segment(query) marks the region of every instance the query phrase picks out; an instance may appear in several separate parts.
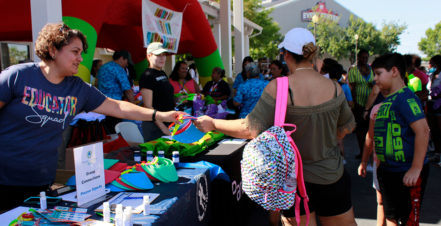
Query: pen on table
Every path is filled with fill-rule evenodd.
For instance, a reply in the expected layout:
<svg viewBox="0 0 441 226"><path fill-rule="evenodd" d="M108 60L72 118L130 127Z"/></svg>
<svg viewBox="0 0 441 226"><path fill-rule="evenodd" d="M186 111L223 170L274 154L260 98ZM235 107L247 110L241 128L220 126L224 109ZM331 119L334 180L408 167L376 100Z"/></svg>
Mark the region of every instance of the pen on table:
<svg viewBox="0 0 441 226"><path fill-rule="evenodd" d="M143 197L124 197L123 199L125 200L136 199L143 199Z"/></svg>

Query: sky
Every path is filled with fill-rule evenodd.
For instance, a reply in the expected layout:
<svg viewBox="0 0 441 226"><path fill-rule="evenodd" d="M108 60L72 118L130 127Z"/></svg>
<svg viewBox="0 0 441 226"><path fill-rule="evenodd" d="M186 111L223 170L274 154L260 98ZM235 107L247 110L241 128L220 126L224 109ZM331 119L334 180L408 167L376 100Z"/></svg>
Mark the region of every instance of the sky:
<svg viewBox="0 0 441 226"><path fill-rule="evenodd" d="M334 0L337 2L359 17L360 17L367 22L371 22L380 30L384 22L387 23L394 22L400 24L406 24L407 28L400 37L401 44L398 46L397 51L402 54L411 53L415 53L421 56L425 56L422 52L418 50L418 43L422 37L425 37L425 31L429 28L434 29L435 25L441 21L441 0Z"/></svg>

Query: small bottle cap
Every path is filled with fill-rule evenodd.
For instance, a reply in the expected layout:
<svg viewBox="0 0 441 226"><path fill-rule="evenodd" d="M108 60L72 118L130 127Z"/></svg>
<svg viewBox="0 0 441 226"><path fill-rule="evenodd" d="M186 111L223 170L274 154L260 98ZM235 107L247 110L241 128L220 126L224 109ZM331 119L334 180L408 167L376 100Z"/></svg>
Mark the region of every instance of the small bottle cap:
<svg viewBox="0 0 441 226"><path fill-rule="evenodd" d="M143 198L143 202L145 203L149 203L150 202L149 197L148 195L144 195Z"/></svg>
<svg viewBox="0 0 441 226"><path fill-rule="evenodd" d="M151 161L153 158L153 151L147 151L147 156L146 160L149 161Z"/></svg>
<svg viewBox="0 0 441 226"><path fill-rule="evenodd" d="M141 161L141 154L139 150L135 150L134 153L133 158L134 156L134 161L139 162Z"/></svg>
<svg viewBox="0 0 441 226"><path fill-rule="evenodd" d="M45 191L41 191L40 193L40 197L45 197L46 195Z"/></svg>

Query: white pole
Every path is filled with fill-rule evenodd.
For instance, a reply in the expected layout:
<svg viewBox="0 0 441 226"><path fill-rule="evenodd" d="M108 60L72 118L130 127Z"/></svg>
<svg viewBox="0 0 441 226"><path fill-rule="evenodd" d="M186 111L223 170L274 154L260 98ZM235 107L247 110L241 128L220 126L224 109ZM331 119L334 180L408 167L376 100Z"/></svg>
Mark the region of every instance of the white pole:
<svg viewBox="0 0 441 226"><path fill-rule="evenodd" d="M243 5L243 1L241 0L233 0L233 24L234 28L235 46L235 72L238 73L242 70L242 61L244 57L244 26Z"/></svg>
<svg viewBox="0 0 441 226"><path fill-rule="evenodd" d="M231 5L230 0L220 0L220 12L219 17L221 33L220 52L225 71L226 71L226 75L232 78L233 77L232 68L232 49L231 18Z"/></svg>
<svg viewBox="0 0 441 226"><path fill-rule="evenodd" d="M31 12L32 30L33 44L35 47L35 42L37 38L39 33L45 24L50 23L56 23L62 21L62 5L61 0L29 0L31 4ZM40 61L40 60L35 54L34 48L32 48L35 62Z"/></svg>

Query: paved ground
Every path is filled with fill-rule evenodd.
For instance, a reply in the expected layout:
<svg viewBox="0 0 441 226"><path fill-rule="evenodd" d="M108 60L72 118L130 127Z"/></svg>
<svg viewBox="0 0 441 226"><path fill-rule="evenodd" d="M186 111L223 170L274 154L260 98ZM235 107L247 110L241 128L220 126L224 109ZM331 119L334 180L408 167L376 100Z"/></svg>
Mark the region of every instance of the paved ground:
<svg viewBox="0 0 441 226"><path fill-rule="evenodd" d="M357 175L357 169L360 161L355 159L355 155L359 153L355 134L346 136L344 141L345 149L345 156L347 162L345 166L351 176L352 182L352 198L357 223L361 226L365 226L376 225L376 196L375 191L372 187L372 173L369 173L366 178L362 178ZM428 182L423 202L422 213L420 222L422 226L441 225L441 168L435 165L431 165Z"/></svg>

